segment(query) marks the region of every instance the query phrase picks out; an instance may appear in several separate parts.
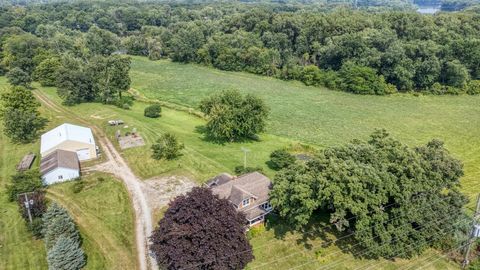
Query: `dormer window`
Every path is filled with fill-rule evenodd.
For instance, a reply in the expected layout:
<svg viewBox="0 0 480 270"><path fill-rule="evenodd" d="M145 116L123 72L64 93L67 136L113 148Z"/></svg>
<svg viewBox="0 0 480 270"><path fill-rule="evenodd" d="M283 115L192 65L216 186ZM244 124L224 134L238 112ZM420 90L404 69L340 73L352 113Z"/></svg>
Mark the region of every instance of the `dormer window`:
<svg viewBox="0 0 480 270"><path fill-rule="evenodd" d="M250 200L248 197L246 200L245 198L242 202L242 206L245 207L249 205L250 201Z"/></svg>

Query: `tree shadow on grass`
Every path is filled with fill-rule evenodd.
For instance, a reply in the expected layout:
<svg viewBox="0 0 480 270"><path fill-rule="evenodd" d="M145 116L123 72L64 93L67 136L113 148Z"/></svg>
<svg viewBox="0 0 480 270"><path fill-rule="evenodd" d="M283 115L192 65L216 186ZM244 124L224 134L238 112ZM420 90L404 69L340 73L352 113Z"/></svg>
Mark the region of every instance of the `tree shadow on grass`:
<svg viewBox="0 0 480 270"><path fill-rule="evenodd" d="M354 239L351 231L340 232L329 222L330 214L326 212L319 212L321 211L315 213L307 225L299 229L297 229L279 216L273 213L268 216L266 224L266 230L273 230L276 239L288 241L288 234L293 233L299 234L300 237L296 237L295 243L298 245L303 245L304 248L316 252L334 245L340 249L344 253L350 253L356 258L374 259L367 254L363 254L365 250ZM321 243L311 244L315 240L321 240Z"/></svg>

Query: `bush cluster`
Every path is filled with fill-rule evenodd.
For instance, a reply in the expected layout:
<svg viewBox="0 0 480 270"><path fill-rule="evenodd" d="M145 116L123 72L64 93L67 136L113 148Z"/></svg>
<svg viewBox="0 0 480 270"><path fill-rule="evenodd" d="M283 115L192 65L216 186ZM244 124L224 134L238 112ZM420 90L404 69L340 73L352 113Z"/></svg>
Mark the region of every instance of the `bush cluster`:
<svg viewBox="0 0 480 270"><path fill-rule="evenodd" d="M152 118L156 118L160 117L161 113L161 108L160 104L154 104L145 108L144 112L144 116L147 117Z"/></svg>

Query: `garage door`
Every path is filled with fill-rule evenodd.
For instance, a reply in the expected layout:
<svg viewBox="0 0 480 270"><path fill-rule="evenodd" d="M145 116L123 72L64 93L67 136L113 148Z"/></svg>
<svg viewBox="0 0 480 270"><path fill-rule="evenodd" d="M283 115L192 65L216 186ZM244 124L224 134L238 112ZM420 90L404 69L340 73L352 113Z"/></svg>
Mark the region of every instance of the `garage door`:
<svg viewBox="0 0 480 270"><path fill-rule="evenodd" d="M83 149L80 149L76 151L78 158L80 161L85 160L91 159L90 158L90 150L87 148Z"/></svg>

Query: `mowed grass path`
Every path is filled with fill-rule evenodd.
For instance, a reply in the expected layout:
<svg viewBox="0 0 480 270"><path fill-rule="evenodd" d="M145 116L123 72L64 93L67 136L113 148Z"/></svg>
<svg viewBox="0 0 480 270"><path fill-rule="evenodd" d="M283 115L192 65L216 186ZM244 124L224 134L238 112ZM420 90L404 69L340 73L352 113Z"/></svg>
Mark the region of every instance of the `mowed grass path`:
<svg viewBox="0 0 480 270"><path fill-rule="evenodd" d="M133 229L133 216L128 195L121 182L103 174L96 174L85 178L87 185L82 192L76 194L71 190L72 182L52 186L47 189L48 199L57 201L69 210L79 227L83 241L82 246L88 257L87 264L84 269L136 269L136 256ZM15 166L27 152L37 153L37 158L32 168L39 167L39 140L29 144L13 144L3 133L2 127L0 124L0 152L2 156L0 162L0 269L47 269L46 252L43 241L34 239L27 229L24 221L19 214L16 202L9 202L5 193L6 187L10 182L10 176L15 173ZM40 109L43 116L49 119L47 130L65 121L66 118L42 106ZM0 77L0 94L7 88L5 77ZM99 176L103 177L105 181L98 181Z"/></svg>
<svg viewBox="0 0 480 270"><path fill-rule="evenodd" d="M385 128L395 137L412 146L424 144L433 138L438 138L444 141L446 146L453 154L465 163L465 175L462 180L463 190L471 199L480 191L480 96L415 96L408 94L400 94L389 96L361 96L314 87L308 87L299 82L286 82L277 79L236 72L226 72L198 65L174 63L168 60L152 61L142 57L133 57L131 74L132 88L149 99L155 99L185 106L196 108L201 99L217 91L228 89L237 89L245 93L253 93L264 99L271 109L268 129L267 133L323 147L344 143L355 138L365 138L377 128Z"/></svg>

